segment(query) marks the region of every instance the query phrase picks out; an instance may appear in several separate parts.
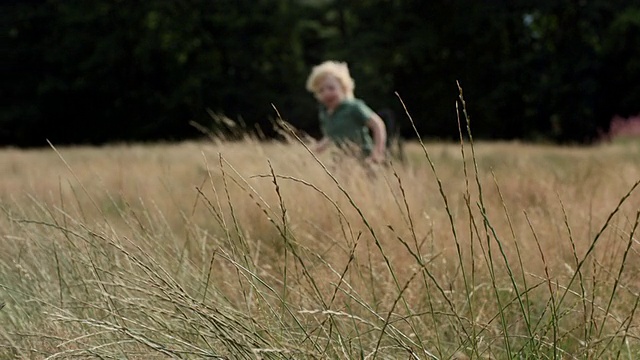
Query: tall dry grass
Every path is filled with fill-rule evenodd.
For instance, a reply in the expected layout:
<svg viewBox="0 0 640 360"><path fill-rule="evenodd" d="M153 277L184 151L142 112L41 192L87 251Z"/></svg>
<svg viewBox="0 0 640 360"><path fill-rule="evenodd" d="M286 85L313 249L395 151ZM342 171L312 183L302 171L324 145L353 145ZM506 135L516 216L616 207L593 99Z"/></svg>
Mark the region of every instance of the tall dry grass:
<svg viewBox="0 0 640 360"><path fill-rule="evenodd" d="M245 141L17 150L0 151L0 303L0 358L224 358L233 359L310 358L413 359L514 358L636 358L640 352L637 309L640 289L637 225L640 206L640 144L631 142L605 144L586 148L507 143L432 143L407 145L407 163L367 170L354 160L324 154L317 160L299 143Z"/></svg>

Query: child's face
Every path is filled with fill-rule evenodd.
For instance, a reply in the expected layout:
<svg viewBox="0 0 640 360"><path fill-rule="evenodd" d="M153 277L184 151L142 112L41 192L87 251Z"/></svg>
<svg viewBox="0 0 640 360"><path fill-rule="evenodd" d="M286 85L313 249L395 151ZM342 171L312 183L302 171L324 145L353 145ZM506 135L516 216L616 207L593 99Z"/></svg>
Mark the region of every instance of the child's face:
<svg viewBox="0 0 640 360"><path fill-rule="evenodd" d="M319 85L316 92L316 98L324 105L328 108L334 108L341 102L345 99L346 95L343 87L339 80L333 76L329 75L320 81Z"/></svg>

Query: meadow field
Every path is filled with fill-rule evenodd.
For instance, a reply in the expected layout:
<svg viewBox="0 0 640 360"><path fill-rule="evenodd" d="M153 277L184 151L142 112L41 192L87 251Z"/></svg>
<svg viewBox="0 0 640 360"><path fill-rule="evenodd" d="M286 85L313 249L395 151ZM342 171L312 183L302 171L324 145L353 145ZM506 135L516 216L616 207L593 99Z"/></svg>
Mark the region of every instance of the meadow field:
<svg viewBox="0 0 640 360"><path fill-rule="evenodd" d="M406 144L406 162L368 168L330 152L315 158L300 142L206 141L171 144L137 144L0 151L0 304L0 359L100 358L104 359L205 358L236 359L574 359L634 359L640 357L640 250L638 223L640 204L640 142L632 140L580 147L501 142Z"/></svg>

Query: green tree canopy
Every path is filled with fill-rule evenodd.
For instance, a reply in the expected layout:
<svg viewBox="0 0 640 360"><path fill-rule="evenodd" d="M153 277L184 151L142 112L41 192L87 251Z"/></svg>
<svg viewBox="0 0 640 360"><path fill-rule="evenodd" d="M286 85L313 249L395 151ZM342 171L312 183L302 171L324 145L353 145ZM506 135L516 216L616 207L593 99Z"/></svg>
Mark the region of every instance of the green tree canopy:
<svg viewBox="0 0 640 360"><path fill-rule="evenodd" d="M480 2L469 0L374 0L360 1L328 0L219 0L160 0L134 1L112 0L27 0L3 2L0 16L4 25L3 52L6 56L2 89L6 104L0 111L0 145L44 145L47 138L57 143L95 143L189 138L199 134L189 121L215 127L206 109L270 132L274 104L289 122L313 134L317 134L315 99L303 88L310 67L329 58L348 61L357 85L355 92L375 109L392 108L404 119L395 91L406 101L422 136L448 138L456 136L455 105L457 94L456 81L460 81L467 99L476 137L509 139L513 138L589 142L606 129L612 116L640 113L640 7L623 0L578 2L565 0Z"/></svg>

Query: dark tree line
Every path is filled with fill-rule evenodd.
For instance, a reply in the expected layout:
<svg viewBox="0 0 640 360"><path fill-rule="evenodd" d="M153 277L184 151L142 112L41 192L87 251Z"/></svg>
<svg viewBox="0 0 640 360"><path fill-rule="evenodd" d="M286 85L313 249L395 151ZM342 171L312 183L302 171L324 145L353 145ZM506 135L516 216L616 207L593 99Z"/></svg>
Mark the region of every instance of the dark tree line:
<svg viewBox="0 0 640 360"><path fill-rule="evenodd" d="M290 123L313 134L317 132L315 101L304 89L305 78L313 65L330 58L347 61L356 80L356 94L377 109L392 108L403 119L401 106L395 94L397 90L407 105L423 137L452 138L458 133L455 119L456 81L460 81L468 104L475 136L487 138L589 142L607 129L611 116L640 113L640 6L625 0L542 0L538 1L414 0L144 0L16 0L2 3L0 13L2 24L2 107L0 111L0 145L40 146L48 139L56 143L100 143L120 141L178 140L200 135L191 120L208 127L216 127L207 109L254 127L258 125L269 135L274 114L272 103ZM405 135L412 134L405 125Z"/></svg>

